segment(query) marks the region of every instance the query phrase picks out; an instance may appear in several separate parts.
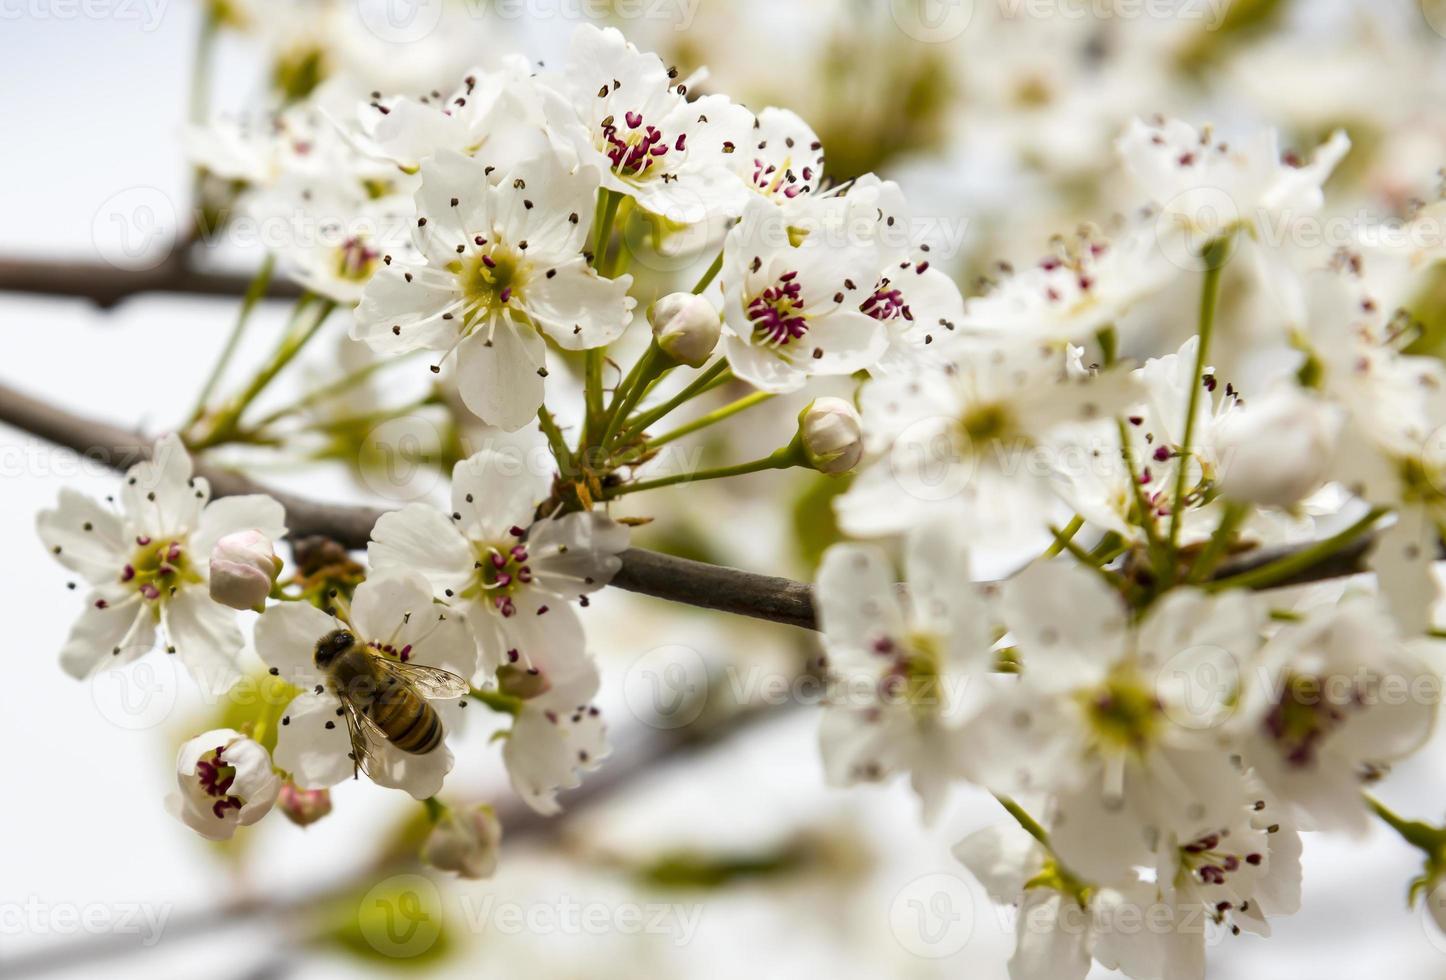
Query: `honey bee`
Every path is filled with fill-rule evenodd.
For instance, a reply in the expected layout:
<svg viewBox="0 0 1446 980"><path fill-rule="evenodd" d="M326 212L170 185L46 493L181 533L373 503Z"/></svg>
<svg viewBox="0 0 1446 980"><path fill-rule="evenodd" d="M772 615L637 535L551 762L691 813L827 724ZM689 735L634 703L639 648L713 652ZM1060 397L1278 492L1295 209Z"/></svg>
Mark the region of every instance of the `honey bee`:
<svg viewBox="0 0 1446 980"><path fill-rule="evenodd" d="M446 670L394 661L370 651L348 629L335 629L315 644L314 665L326 674L343 707L350 737L355 768L373 777L378 765L374 748L381 740L408 754L426 755L440 746L444 733L441 718L428 700L457 698L468 693L470 686L467 680Z"/></svg>

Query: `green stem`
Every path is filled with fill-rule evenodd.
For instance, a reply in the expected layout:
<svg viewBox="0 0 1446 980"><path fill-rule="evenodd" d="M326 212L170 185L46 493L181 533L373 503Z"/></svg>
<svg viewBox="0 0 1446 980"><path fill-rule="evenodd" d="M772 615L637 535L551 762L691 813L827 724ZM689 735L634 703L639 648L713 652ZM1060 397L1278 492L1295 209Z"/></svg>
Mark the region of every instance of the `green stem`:
<svg viewBox="0 0 1446 980"><path fill-rule="evenodd" d="M654 338L619 387L607 414L607 424L600 445L605 447L611 445L621 429L625 421L653 380L673 364L672 360L663 352Z"/></svg>
<svg viewBox="0 0 1446 980"><path fill-rule="evenodd" d="M1043 846L1049 848L1048 834L1040 824L1012 798L995 792L994 797L1003 807L1020 825L1025 830Z"/></svg>
<svg viewBox="0 0 1446 980"><path fill-rule="evenodd" d="M1349 527L1334 535L1270 563L1236 575L1206 583L1204 587L1211 592L1234 588L1264 589L1312 567L1332 555L1370 529L1387 512L1386 508L1377 507L1372 509L1364 516Z"/></svg>
<svg viewBox="0 0 1446 980"><path fill-rule="evenodd" d="M223 349L201 389L187 424L191 425L201 418L209 399L235 352L248 324L251 313L268 288L275 265L275 254L268 253L247 289L231 331Z"/></svg>
<svg viewBox="0 0 1446 980"><path fill-rule="evenodd" d="M572 458L565 439L549 409L544 405L539 406L538 414L539 426L546 437L552 453L557 461L561 472L570 474L572 466Z"/></svg>
<svg viewBox="0 0 1446 980"><path fill-rule="evenodd" d="M604 188L599 191L598 211L595 230L595 238L593 252L593 266L599 273L606 276L609 268L608 255L611 244L612 232L618 210L623 198L623 193Z"/></svg>
<svg viewBox="0 0 1446 980"><path fill-rule="evenodd" d="M581 443L579 447L580 454L584 453L593 440L593 435L602 418L603 408L603 380L604 348L593 348L585 352L585 363L584 396L586 408L586 418Z"/></svg>
<svg viewBox="0 0 1446 980"><path fill-rule="evenodd" d="M704 292L721 271L723 263L723 253L721 250L694 286L692 291L695 295Z"/></svg>
<svg viewBox="0 0 1446 980"><path fill-rule="evenodd" d="M434 824L438 823L446 814L448 807L435 797L429 797L421 801L426 809L429 820Z"/></svg>
<svg viewBox="0 0 1446 980"><path fill-rule="evenodd" d="M651 449L666 444L724 420L774 397L774 393L758 391L748 395L699 417L664 434L647 440L647 447Z"/></svg>
<svg viewBox="0 0 1446 980"><path fill-rule="evenodd" d="M300 431L307 432L324 431L328 429L341 429L375 425L394 418L401 418L428 406L439 404L439 397L434 394L428 394L402 406L328 420L319 420L300 427ZM247 426L246 432L255 432L257 427Z"/></svg>
<svg viewBox="0 0 1446 980"><path fill-rule="evenodd" d="M608 491L604 498L610 500L627 494L679 484L732 477L762 471L808 465L800 439L796 439L787 446L783 447L766 457L730 466L692 472L685 472L621 485Z"/></svg>
<svg viewBox="0 0 1446 980"><path fill-rule="evenodd" d="M1187 576L1187 584L1197 584L1208 579L1220 560L1225 556L1236 531L1249 514L1249 507L1236 501L1227 501L1224 507L1224 511L1213 535L1192 566Z"/></svg>
<svg viewBox="0 0 1446 980"><path fill-rule="evenodd" d="M630 438L639 435L650 426L686 402L732 379L726 359L719 359L704 371L677 395L656 407L644 413L628 424L624 432L624 438Z"/></svg>
<svg viewBox="0 0 1446 980"><path fill-rule="evenodd" d="M1095 562L1090 555L1068 537L1063 530L1052 525L1048 527L1060 549L1067 552L1085 567L1097 573L1112 588L1119 591L1122 587L1121 580L1113 573Z"/></svg>
<svg viewBox="0 0 1446 980"><path fill-rule="evenodd" d="M1193 374L1191 380L1183 438L1179 451L1178 466L1169 533L1170 549L1172 556L1177 549L1182 524L1190 459L1192 455L1196 416L1203 387L1203 375L1208 359L1218 303L1220 282L1233 238L1227 237L1210 242L1201 253L1207 265L1202 286L1197 333L1199 340Z"/></svg>
<svg viewBox="0 0 1446 980"><path fill-rule="evenodd" d="M1116 363L1118 355L1118 339L1116 327L1112 324L1100 329L1095 336L1101 350L1102 366L1107 368L1112 366Z"/></svg>
<svg viewBox="0 0 1446 980"><path fill-rule="evenodd" d="M288 332L271 359L253 379L246 389L228 404L219 415L209 435L198 441L193 448L200 449L212 447L227 441L236 434L241 416L249 406L310 341L319 331L336 305L335 301L325 300L320 305L314 318L308 326L300 330L294 328ZM304 295L298 302L296 309L298 318L310 298Z"/></svg>
<svg viewBox="0 0 1446 980"><path fill-rule="evenodd" d="M1443 846L1446 846L1446 833L1423 822L1405 819L1395 813L1370 794L1363 792L1362 796L1370 810L1380 819L1394 830L1407 842L1425 852L1431 860L1438 860L1442 855Z"/></svg>
<svg viewBox="0 0 1446 980"><path fill-rule="evenodd" d="M188 116L190 123L203 124L209 111L212 55L219 26L216 18L207 10L203 15L197 40L191 74Z"/></svg>
<svg viewBox="0 0 1446 980"><path fill-rule="evenodd" d="M525 702L521 698L505 694L499 691L488 689L472 688L469 693L471 697L499 713L517 715L522 709Z"/></svg>
<svg viewBox="0 0 1446 980"><path fill-rule="evenodd" d="M1148 551L1152 566L1158 571L1165 556L1165 549L1155 524L1154 509L1146 497L1141 480L1141 472L1137 467L1127 422L1123 418L1117 421L1122 454L1135 503L1140 525L1146 534Z"/></svg>
<svg viewBox="0 0 1446 980"><path fill-rule="evenodd" d="M316 389L305 396L268 414L256 422L254 428L263 429L288 416L298 414L333 397L344 393L362 383L377 373L395 365L401 359L414 355L405 353L400 358L377 360L335 381Z"/></svg>
<svg viewBox="0 0 1446 980"><path fill-rule="evenodd" d="M1084 518L1077 513L1059 534L1058 538L1045 550L1042 557L1049 558L1057 556L1063 549L1066 543L1071 541L1084 524Z"/></svg>

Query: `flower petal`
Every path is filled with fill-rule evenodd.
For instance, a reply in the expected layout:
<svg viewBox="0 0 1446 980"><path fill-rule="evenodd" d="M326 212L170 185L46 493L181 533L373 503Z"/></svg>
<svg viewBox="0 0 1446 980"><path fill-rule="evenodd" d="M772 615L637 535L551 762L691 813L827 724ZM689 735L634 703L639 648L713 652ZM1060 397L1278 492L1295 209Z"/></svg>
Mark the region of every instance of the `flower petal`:
<svg viewBox="0 0 1446 980"><path fill-rule="evenodd" d="M497 325L489 342L480 328L458 346L457 384L464 404L483 421L510 432L522 428L535 417L544 397L545 343L532 327L516 325L509 320Z"/></svg>
<svg viewBox="0 0 1446 980"><path fill-rule="evenodd" d="M218 695L229 689L240 676L238 658L245 640L237 624L235 611L213 601L202 586L183 588L163 602L162 619L170 644L193 678L203 691Z"/></svg>
<svg viewBox="0 0 1446 980"><path fill-rule="evenodd" d="M319 693L303 692L293 699L282 713L274 755L276 765L290 773L297 786L303 789L317 789L330 787L354 775L355 765L350 756L352 749L346 721L339 713L342 709L340 700L330 692Z"/></svg>
<svg viewBox="0 0 1446 980"><path fill-rule="evenodd" d="M37 518L37 530L40 538L59 563L81 575L90 583L99 584L116 581L132 546L126 539L122 521L119 515L86 496L68 488L60 490L58 508L41 511Z"/></svg>
<svg viewBox="0 0 1446 980"><path fill-rule="evenodd" d="M374 526L368 549L368 561L377 572L395 569L416 571L427 578L436 597L444 597L448 589L458 593L464 589L472 573L475 558L468 543L447 515L427 504L413 503L398 510L384 513Z"/></svg>
<svg viewBox="0 0 1446 980"><path fill-rule="evenodd" d="M306 602L286 602L269 607L255 624L254 637L256 652L265 663L287 682L305 691L324 685L327 677L314 665L315 648L318 640L339 626L338 621Z"/></svg>
<svg viewBox="0 0 1446 980"><path fill-rule="evenodd" d="M259 530L274 542L286 535L285 508L276 500L264 493L226 497L210 502L201 513L199 524L190 541L195 561L204 565L217 541L231 532L253 529Z"/></svg>

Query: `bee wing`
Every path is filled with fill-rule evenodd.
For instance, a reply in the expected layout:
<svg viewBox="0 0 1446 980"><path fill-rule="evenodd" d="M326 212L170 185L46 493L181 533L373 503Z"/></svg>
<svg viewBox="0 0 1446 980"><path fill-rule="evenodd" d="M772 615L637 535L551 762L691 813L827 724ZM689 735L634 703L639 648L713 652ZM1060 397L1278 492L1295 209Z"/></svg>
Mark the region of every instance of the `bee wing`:
<svg viewBox="0 0 1446 980"><path fill-rule="evenodd" d="M354 769L365 773L374 780L380 767L377 757L371 746L385 741L386 737L378 725L354 704L350 698L342 696L341 700L351 742Z"/></svg>
<svg viewBox="0 0 1446 980"><path fill-rule="evenodd" d="M431 700L445 700L465 696L470 690L470 683L459 675L442 669L416 664L401 663L377 656L373 661L380 670L406 684L422 697Z"/></svg>

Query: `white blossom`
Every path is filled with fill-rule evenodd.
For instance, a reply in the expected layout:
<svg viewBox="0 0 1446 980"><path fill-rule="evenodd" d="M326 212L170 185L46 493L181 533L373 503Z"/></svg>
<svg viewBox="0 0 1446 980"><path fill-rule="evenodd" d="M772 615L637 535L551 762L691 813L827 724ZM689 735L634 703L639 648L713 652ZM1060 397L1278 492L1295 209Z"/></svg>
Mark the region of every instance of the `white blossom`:
<svg viewBox="0 0 1446 980"><path fill-rule="evenodd" d="M546 101L547 120L557 139L571 148L579 160L601 172L603 187L631 196L641 207L678 225L694 225L716 217L738 215L747 197L746 188L733 171L735 155L748 138L753 122L752 113L719 94L689 100L686 84L655 55L641 52L614 28L600 29L585 23L573 32L568 62Z"/></svg>
<svg viewBox="0 0 1446 980"><path fill-rule="evenodd" d="M211 502L208 481L194 476L191 458L177 436L158 439L149 459L128 469L118 498L103 505L69 489L62 490L58 508L40 512L36 523L40 538L58 561L90 584L86 606L60 653L61 667L73 677L84 678L107 665L125 664L150 651L159 641L185 665L198 684L208 691L223 692L240 674L235 662L244 642L233 610L212 600L209 593L210 557L214 545L231 532L255 528L273 541L286 535L283 506L265 495L232 496Z"/></svg>
<svg viewBox="0 0 1446 980"><path fill-rule="evenodd" d="M955 527L923 527L909 537L906 559L907 600L898 592L893 571L881 550L870 546L837 545L827 551L818 575L818 601L831 693L821 732L821 746L830 783L879 782L901 772L908 773L928 820L938 813L951 784L968 775L970 748L961 726L972 712L967 687L993 667L988 609L970 585L967 547Z"/></svg>
<svg viewBox="0 0 1446 980"><path fill-rule="evenodd" d="M354 776L359 760L354 758L347 716L334 679L315 664L317 642L339 628L347 628L367 653L397 663L414 664L441 669L469 680L476 674L477 656L463 613L435 605L430 586L418 572L377 571L357 588L346 620L340 620L305 602L285 602L271 607L258 621L255 632L256 652L275 674L301 691L282 711L275 753L276 764L288 772L299 789L324 789ZM419 800L436 795L453 764L453 754L444 742L426 754L407 753L381 738L369 742L377 763L369 774L380 785L403 789ZM469 702L465 695L457 700L428 700L448 733L460 722Z"/></svg>
<svg viewBox="0 0 1446 980"><path fill-rule="evenodd" d="M201 734L182 745L177 758L177 792L167 797L166 804L168 811L208 840L230 839L238 827L251 825L262 819L276 802L282 781L272 770L271 758L262 745L232 729L218 729Z"/></svg>
<svg viewBox="0 0 1446 980"><path fill-rule="evenodd" d="M567 350L581 350L609 343L627 327L634 303L628 292L632 277L602 278L581 254L591 226L597 175L587 167L569 171L552 152L519 164L494 185L485 162L444 151L422 165L413 241L426 263L389 262L367 283L351 333L383 355L423 349L457 353L458 386L465 405L485 422L512 431L530 422L543 402L547 341Z"/></svg>
<svg viewBox="0 0 1446 980"><path fill-rule="evenodd" d="M536 508L549 491L549 474L532 470L513 456L486 449L455 465L452 476L452 514L446 514L426 504L413 504L382 516L374 527L367 555L375 570L408 569L425 575L437 599L467 612L483 664L490 669L511 663L529 667L548 649L581 656L583 648L582 626L572 604L607 584L620 566L619 553L627 547L627 528L596 513L575 513L535 520Z"/></svg>

